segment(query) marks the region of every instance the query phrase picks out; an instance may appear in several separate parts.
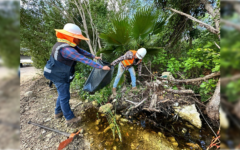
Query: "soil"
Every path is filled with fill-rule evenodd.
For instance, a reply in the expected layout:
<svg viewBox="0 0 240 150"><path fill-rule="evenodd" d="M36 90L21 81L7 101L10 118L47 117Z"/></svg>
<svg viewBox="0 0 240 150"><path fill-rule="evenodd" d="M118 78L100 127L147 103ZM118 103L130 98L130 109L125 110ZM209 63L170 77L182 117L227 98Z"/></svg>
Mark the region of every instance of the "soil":
<svg viewBox="0 0 240 150"><path fill-rule="evenodd" d="M187 129L188 131L185 135L179 136L172 134L166 133L163 129L167 127L167 123L160 129L153 129L152 126L153 122L151 122L146 119L141 120L141 115L137 115L135 121L125 122L117 121L121 132L123 142L121 143L117 133L114 140L112 130L104 131L109 125L106 117L98 112L98 107L94 107L92 102L85 101L81 100L76 92L71 92L70 106L74 111L75 116L81 116L83 121L76 127L66 126L64 117L60 119L54 119L54 110L57 97L57 91L55 87L50 88L48 85L49 81L41 75L37 75L37 70L29 68L27 72L21 74L20 93L20 134L21 144L20 148L26 150L35 149L33 150L48 149L58 149L59 143L67 139L66 136L46 130L27 123L30 121L36 123L68 133L72 133L78 131L79 129L83 129L83 137L78 137L71 142L65 149L70 150L85 150L94 149L118 150L122 149L126 150L135 149L144 150L151 149L155 150L160 149L169 149L173 150L181 148L172 144L177 142L182 149L192 149L184 143L192 142L197 143L204 149L209 143L210 138L207 143L203 145L199 142L208 141L205 139L202 141L201 135L205 138L209 135L209 131L203 135L201 132L207 129L204 127L202 131L194 129ZM181 131L183 127L188 128L181 124L177 124L172 127ZM31 90L33 94L29 96L24 95ZM176 141L174 142L168 139L175 136ZM196 133L197 137L195 141L193 138L194 131ZM96 120L101 119L100 124L96 125ZM79 105L80 101L83 104Z"/></svg>

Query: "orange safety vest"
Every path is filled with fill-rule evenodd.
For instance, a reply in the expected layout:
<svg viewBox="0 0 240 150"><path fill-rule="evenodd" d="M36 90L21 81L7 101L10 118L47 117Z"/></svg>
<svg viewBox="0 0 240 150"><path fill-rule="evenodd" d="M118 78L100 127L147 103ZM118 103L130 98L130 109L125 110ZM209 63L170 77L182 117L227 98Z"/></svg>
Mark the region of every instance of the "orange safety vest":
<svg viewBox="0 0 240 150"><path fill-rule="evenodd" d="M133 58L129 60L130 59L124 60L123 59L122 63L124 66L125 67L133 65L135 57L134 59L135 54L136 56L137 51L133 50L129 50L133 53ZM143 59L139 60L138 64L142 61L142 60Z"/></svg>

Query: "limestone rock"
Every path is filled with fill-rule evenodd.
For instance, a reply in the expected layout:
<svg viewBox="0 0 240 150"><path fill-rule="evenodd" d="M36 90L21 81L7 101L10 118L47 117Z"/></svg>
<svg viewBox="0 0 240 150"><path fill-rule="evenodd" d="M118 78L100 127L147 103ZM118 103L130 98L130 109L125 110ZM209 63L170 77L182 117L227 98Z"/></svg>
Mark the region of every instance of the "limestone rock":
<svg viewBox="0 0 240 150"><path fill-rule="evenodd" d="M101 121L101 119L97 119L99 120L96 120L95 124L98 125L99 125L99 124Z"/></svg>
<svg viewBox="0 0 240 150"><path fill-rule="evenodd" d="M27 97L32 97L33 93L32 91L29 91L25 93L24 96Z"/></svg>
<svg viewBox="0 0 240 150"><path fill-rule="evenodd" d="M119 120L121 117L121 115L116 115L116 120Z"/></svg>
<svg viewBox="0 0 240 150"><path fill-rule="evenodd" d="M108 112L109 110L110 112L113 107L114 106L110 103L108 103L104 105L99 108L99 112L104 113Z"/></svg>
<svg viewBox="0 0 240 150"><path fill-rule="evenodd" d="M178 146L178 143L176 141L171 144L176 147Z"/></svg>
<svg viewBox="0 0 240 150"><path fill-rule="evenodd" d="M174 137L168 137L169 141L174 142L176 141Z"/></svg>
<svg viewBox="0 0 240 150"><path fill-rule="evenodd" d="M229 122L227 118L226 113L222 110L221 106L219 110L220 120L220 126L225 129L227 129L229 126Z"/></svg>
<svg viewBox="0 0 240 150"><path fill-rule="evenodd" d="M184 135L187 131L187 129L186 128L182 128L182 132Z"/></svg>
<svg viewBox="0 0 240 150"><path fill-rule="evenodd" d="M98 105L97 101L93 101L92 103L94 107L97 107Z"/></svg>
<svg viewBox="0 0 240 150"><path fill-rule="evenodd" d="M181 106L181 108L177 107L179 108L175 108L175 112L183 119L188 121L193 125L198 128L201 129L202 125L202 123L200 119L200 115L197 111L196 106L195 108L195 104L191 104L193 105L189 105Z"/></svg>
<svg viewBox="0 0 240 150"><path fill-rule="evenodd" d="M128 121L128 119L122 118L119 120L123 123L129 122Z"/></svg>

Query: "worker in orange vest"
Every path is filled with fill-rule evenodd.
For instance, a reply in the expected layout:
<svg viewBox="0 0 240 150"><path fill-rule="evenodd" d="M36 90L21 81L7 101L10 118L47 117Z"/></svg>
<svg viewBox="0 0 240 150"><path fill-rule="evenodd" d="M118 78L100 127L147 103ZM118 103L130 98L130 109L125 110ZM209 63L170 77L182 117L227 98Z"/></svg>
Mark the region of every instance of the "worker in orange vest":
<svg viewBox="0 0 240 150"><path fill-rule="evenodd" d="M114 82L112 92L115 97L117 95L116 90L116 88L121 77L125 70L128 70L130 73L132 84L132 91L136 91L137 90L136 83L136 74L133 65L138 65L138 76L141 76L142 64L142 60L146 54L147 52L145 48L141 48L136 51L137 50L131 50L127 51L124 55L120 57L111 63L112 66L116 66L114 65L119 64L118 67L118 72Z"/></svg>

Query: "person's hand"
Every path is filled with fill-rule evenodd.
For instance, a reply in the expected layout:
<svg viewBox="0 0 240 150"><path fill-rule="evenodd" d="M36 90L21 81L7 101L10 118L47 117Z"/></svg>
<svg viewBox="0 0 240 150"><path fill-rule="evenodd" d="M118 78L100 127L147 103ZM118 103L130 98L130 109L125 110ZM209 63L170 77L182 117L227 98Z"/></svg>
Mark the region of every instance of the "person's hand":
<svg viewBox="0 0 240 150"><path fill-rule="evenodd" d="M96 57L96 55L94 59L98 59L97 60L99 59L102 60L102 58L100 57Z"/></svg>
<svg viewBox="0 0 240 150"><path fill-rule="evenodd" d="M111 69L107 66L103 66L103 68L101 69L105 70L109 70Z"/></svg>

